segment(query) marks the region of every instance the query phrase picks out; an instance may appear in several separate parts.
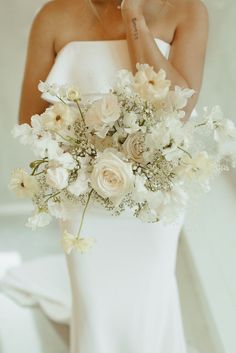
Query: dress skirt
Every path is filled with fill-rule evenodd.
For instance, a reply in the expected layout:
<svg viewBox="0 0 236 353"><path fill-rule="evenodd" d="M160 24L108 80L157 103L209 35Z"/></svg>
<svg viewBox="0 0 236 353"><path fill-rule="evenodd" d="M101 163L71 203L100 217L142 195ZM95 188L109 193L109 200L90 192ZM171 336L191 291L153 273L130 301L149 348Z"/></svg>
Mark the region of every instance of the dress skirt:
<svg viewBox="0 0 236 353"><path fill-rule="evenodd" d="M177 248L180 231L184 220L183 213L174 224L165 224L161 221L157 223L145 223L134 217L127 210L121 216L110 216L106 210L93 206L88 208L82 230L81 237L92 237L96 240L94 246L84 253L74 250L66 256L72 295L70 353L186 353L186 348L181 316L178 291L175 273ZM78 208L70 221L62 222L61 229L74 233L78 231L82 210Z"/></svg>

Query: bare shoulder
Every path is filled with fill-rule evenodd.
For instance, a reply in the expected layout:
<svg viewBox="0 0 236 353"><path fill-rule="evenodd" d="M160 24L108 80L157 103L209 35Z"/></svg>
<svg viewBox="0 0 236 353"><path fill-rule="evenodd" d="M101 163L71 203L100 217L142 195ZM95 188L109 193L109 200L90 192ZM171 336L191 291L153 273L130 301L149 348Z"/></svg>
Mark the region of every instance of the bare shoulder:
<svg viewBox="0 0 236 353"><path fill-rule="evenodd" d="M208 14L208 10L206 6L202 0L181 0L178 2L179 6L179 10L182 15L181 18L184 23L192 23L193 25L197 23L202 25L204 26L208 26L208 20L209 22Z"/></svg>
<svg viewBox="0 0 236 353"><path fill-rule="evenodd" d="M62 1L60 0L51 0L44 4L37 12L33 20L33 24L36 26L41 26L47 23L47 27L52 24L59 19L60 13L62 13Z"/></svg>

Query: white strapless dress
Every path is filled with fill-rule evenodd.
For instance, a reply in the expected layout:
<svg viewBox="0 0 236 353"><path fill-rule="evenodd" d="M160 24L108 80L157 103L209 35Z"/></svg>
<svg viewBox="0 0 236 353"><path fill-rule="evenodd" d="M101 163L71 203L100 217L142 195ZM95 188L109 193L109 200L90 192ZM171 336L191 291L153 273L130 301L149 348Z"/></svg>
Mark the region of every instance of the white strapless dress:
<svg viewBox="0 0 236 353"><path fill-rule="evenodd" d="M175 271L177 247L179 235L184 219L184 214L173 225L165 225L161 222L152 224L143 223L126 212L118 217L109 216L105 210L91 206L87 210L82 236L93 236L97 241L90 251L83 254L73 251L68 255L61 254L38 259L9 270L1 284L4 291L23 304L39 304L46 314L53 320L71 325L70 353L186 353L186 347L182 324ZM73 41L64 46L57 56L54 64L47 78L47 82L61 84L68 83L77 85L80 89L81 93L91 98L107 92L112 85L117 70L122 68L131 69L131 65L126 40L112 40L108 41ZM73 220L61 224L61 227L73 232L77 231L82 209L75 209ZM156 38L156 41L162 53L168 58L170 45ZM43 93L43 99L53 102L52 98Z"/></svg>

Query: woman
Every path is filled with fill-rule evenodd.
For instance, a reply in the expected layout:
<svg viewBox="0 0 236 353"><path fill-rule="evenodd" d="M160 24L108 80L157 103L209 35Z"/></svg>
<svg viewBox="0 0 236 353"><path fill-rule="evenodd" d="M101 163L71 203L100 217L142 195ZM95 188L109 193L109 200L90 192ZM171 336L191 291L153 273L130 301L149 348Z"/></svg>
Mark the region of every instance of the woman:
<svg viewBox="0 0 236 353"><path fill-rule="evenodd" d="M84 95L97 96L107 90L114 74L120 67L134 70L137 62L151 64L156 71L163 67L173 85L193 88L196 92L186 108L185 122L189 117L196 103L201 86L208 31L208 20L206 8L199 0L89 0L56 0L45 5L35 18L30 35L27 60L22 90L20 109L20 123L30 122L30 117L36 113L42 113L53 100L44 95L45 101L41 98L37 88L39 80L52 82L77 84ZM126 213L122 216L111 218L102 210L91 207L87 215L84 233L95 236L97 245L88 253L82 255L74 250L67 258L72 294L71 323L71 353L186 353L186 346L182 326L175 275L175 263L178 238L183 221L184 215L174 224L166 225L161 222L153 224L139 222ZM77 230L81 214L81 208L77 208L70 221L62 223L62 227L72 232Z"/></svg>

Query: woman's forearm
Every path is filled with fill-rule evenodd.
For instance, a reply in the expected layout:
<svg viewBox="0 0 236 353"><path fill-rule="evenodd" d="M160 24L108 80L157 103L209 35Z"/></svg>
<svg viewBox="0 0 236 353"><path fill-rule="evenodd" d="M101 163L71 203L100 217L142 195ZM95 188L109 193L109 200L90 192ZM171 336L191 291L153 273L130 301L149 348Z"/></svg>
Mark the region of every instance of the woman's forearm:
<svg viewBox="0 0 236 353"><path fill-rule="evenodd" d="M178 71L174 67L165 57L161 52L157 45L155 40L147 25L144 15L141 13L130 10L122 11L123 20L126 28L127 41L132 65L133 72L135 73L136 63L146 63L152 66L156 72L157 71L162 68L166 71L167 76L169 80L171 80L173 86L178 85L182 87L188 87L188 84Z"/></svg>

